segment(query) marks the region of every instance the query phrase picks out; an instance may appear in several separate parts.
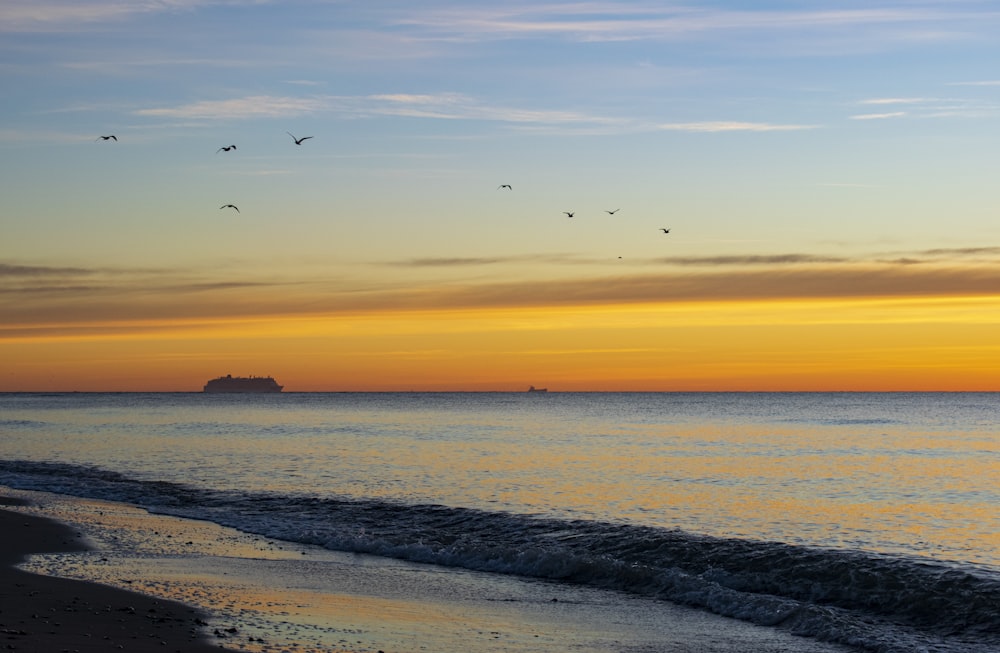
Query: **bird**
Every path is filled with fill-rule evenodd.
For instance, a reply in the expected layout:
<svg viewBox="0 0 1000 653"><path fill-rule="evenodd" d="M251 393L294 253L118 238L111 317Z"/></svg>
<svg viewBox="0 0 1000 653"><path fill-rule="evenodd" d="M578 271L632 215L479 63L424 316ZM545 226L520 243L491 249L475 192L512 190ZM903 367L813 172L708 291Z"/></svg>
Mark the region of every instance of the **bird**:
<svg viewBox="0 0 1000 653"><path fill-rule="evenodd" d="M289 132L285 131L294 139L296 145L301 145L303 141L307 140L308 139L313 138L312 136L308 136L300 138L296 138L294 135Z"/></svg>
<svg viewBox="0 0 1000 653"><path fill-rule="evenodd" d="M104 135L97 137L99 138L94 140L102 140L106 141L110 139L111 140L113 140L117 142L117 139L115 135L109 135L105 136Z"/></svg>
<svg viewBox="0 0 1000 653"><path fill-rule="evenodd" d="M671 229L665 228L660 228L661 231L665 234L669 234L670 230Z"/></svg>
<svg viewBox="0 0 1000 653"><path fill-rule="evenodd" d="M509 184L500 184L502 185L498 186L498 191L499 189L503 189L505 188L509 190L512 190L512 186Z"/></svg>
<svg viewBox="0 0 1000 653"><path fill-rule="evenodd" d="M569 217L570 218L574 217L575 213L576 212L570 212L564 211L563 213Z"/></svg>
<svg viewBox="0 0 1000 653"><path fill-rule="evenodd" d="M616 209L614 210L606 210L605 212L609 214L609 215L613 215L619 211L620 211L620 209Z"/></svg>
<svg viewBox="0 0 1000 653"><path fill-rule="evenodd" d="M235 205L231 204L228 204L221 206L220 209L231 208L235 210L238 214L240 212L238 208Z"/></svg>
<svg viewBox="0 0 1000 653"><path fill-rule="evenodd" d="M229 146L224 146L219 148L216 153L223 151L228 152L228 151L237 149L235 145L231 145Z"/></svg>

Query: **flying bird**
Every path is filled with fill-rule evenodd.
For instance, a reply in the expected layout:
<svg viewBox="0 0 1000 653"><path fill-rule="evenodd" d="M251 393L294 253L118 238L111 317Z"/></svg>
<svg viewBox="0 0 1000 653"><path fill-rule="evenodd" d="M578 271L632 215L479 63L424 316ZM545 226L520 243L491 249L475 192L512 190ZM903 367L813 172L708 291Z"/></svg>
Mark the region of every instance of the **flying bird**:
<svg viewBox="0 0 1000 653"><path fill-rule="evenodd" d="M609 215L613 215L619 211L620 211L620 209L616 209L614 210L606 210L605 212L609 214Z"/></svg>
<svg viewBox="0 0 1000 653"><path fill-rule="evenodd" d="M312 136L308 136L300 138L296 138L294 135L289 132L286 131L293 139L296 145L301 145L303 141L307 140L308 139L313 138Z"/></svg>
<svg viewBox="0 0 1000 653"><path fill-rule="evenodd" d="M106 141L109 140L113 140L117 142L117 139L115 135L109 135L105 136L104 135L97 137L99 138L94 140L102 140Z"/></svg>
<svg viewBox="0 0 1000 653"><path fill-rule="evenodd" d="M665 234L669 234L670 230L671 229L664 228L660 228L661 231Z"/></svg>
<svg viewBox="0 0 1000 653"><path fill-rule="evenodd" d="M228 151L237 149L235 145L231 145L229 146L224 146L219 148L216 153L223 151L228 152Z"/></svg>
<svg viewBox="0 0 1000 653"><path fill-rule="evenodd" d="M498 191L499 189L503 189L505 188L509 190L512 190L512 186L509 184L503 184L499 186L498 187Z"/></svg>
<svg viewBox="0 0 1000 653"><path fill-rule="evenodd" d="M238 214L240 212L238 208L235 205L231 204L228 204L221 206L220 209L231 208L235 210Z"/></svg>
<svg viewBox="0 0 1000 653"><path fill-rule="evenodd" d="M569 217L570 218L574 217L575 213L576 212L570 212L564 211L563 213Z"/></svg>

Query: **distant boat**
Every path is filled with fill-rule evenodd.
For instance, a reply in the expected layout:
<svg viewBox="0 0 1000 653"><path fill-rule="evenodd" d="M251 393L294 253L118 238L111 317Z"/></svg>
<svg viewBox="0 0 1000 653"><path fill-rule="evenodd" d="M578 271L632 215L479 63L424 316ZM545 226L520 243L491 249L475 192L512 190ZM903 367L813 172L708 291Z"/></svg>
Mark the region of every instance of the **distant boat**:
<svg viewBox="0 0 1000 653"><path fill-rule="evenodd" d="M273 377L234 377L230 375L209 380L202 390L206 393L277 393L282 391L283 386L277 384Z"/></svg>
<svg viewBox="0 0 1000 653"><path fill-rule="evenodd" d="M545 393L548 391L547 388L536 388L536 387L532 385L533 386L529 386L528 393Z"/></svg>

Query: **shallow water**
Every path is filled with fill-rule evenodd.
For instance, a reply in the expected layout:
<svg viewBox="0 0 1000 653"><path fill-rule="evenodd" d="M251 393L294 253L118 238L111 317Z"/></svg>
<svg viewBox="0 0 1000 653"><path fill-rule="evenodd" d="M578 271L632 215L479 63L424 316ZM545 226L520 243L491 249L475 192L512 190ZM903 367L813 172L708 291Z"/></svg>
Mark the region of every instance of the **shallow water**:
<svg viewBox="0 0 1000 653"><path fill-rule="evenodd" d="M827 640L849 642L879 650L975 650L1000 638L1000 437L1000 394L797 394L390 393L232 396L192 394L0 394L0 484L134 503L161 512L196 517L285 540L440 565L609 587L636 596L659 598Z"/></svg>
<svg viewBox="0 0 1000 653"><path fill-rule="evenodd" d="M204 631L228 649L258 653L329 653L333 651L464 653L471 650L487 653L620 653L624 652L723 653L846 653L849 648L821 643L667 603L604 590L333 551L254 536L205 522L156 515L122 504L74 499L43 493L8 490L37 506L16 509L57 518L78 528L96 548L92 552L35 556L22 567L35 572L98 582L195 605L214 615Z"/></svg>

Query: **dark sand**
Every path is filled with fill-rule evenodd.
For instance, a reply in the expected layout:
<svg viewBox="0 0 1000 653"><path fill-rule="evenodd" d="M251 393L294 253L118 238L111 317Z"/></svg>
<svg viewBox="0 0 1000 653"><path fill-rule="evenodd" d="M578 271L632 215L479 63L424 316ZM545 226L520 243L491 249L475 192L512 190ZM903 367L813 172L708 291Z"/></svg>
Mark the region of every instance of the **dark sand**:
<svg viewBox="0 0 1000 653"><path fill-rule="evenodd" d="M203 615L191 607L97 584L27 573L13 567L29 554L80 551L89 549L77 533L69 527L54 521L0 509L0 650L55 653L68 652L148 651L196 653L219 652L221 647L210 641L201 624ZM20 500L0 497L0 505L25 505Z"/></svg>

